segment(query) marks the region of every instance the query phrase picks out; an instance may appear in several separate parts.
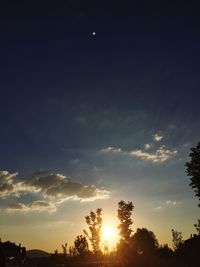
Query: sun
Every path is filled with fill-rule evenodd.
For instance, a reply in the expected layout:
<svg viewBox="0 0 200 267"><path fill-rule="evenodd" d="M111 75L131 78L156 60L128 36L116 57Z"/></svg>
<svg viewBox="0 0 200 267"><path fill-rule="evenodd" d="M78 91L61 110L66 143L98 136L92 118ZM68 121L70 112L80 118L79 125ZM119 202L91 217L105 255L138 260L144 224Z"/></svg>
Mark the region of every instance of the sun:
<svg viewBox="0 0 200 267"><path fill-rule="evenodd" d="M106 225L102 227L102 240L103 244L107 244L109 247L110 248L115 247L119 239L119 235L118 232L117 227L108 225Z"/></svg>
<svg viewBox="0 0 200 267"><path fill-rule="evenodd" d="M111 236L112 238L113 233L113 229L109 227L105 227L103 230L103 239L108 240Z"/></svg>

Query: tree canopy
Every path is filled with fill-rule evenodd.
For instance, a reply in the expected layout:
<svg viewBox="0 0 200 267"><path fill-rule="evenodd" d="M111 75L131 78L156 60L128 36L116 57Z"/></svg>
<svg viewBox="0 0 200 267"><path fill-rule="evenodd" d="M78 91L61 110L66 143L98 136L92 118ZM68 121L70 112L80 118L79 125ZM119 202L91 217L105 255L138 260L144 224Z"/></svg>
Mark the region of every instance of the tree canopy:
<svg viewBox="0 0 200 267"><path fill-rule="evenodd" d="M134 207L131 201L126 203L126 202L122 200L118 204L118 218L120 222L118 228L120 231L120 235L121 239L127 242L129 241L130 237L130 236L132 232L131 226L133 222L132 223L131 214Z"/></svg>
<svg viewBox="0 0 200 267"><path fill-rule="evenodd" d="M133 247L133 249L140 253L147 254L145 253L151 252L157 249L158 247L158 241L156 238L155 234L151 231L145 228L138 228L136 232L131 238L131 243Z"/></svg>
<svg viewBox="0 0 200 267"><path fill-rule="evenodd" d="M171 230L172 234L172 241L173 249L176 250L180 247L183 242L182 233L183 232L179 232L173 229Z"/></svg>
<svg viewBox="0 0 200 267"><path fill-rule="evenodd" d="M83 255L87 253L89 248L88 247L88 243L86 237L82 235L78 235L75 240L74 242L74 246L76 249L79 255L83 256Z"/></svg>
<svg viewBox="0 0 200 267"><path fill-rule="evenodd" d="M194 189L195 193L195 194L199 199L200 202L200 142L199 142L196 147L191 148L191 153L189 154L190 158L190 161L185 163L186 169L186 171L187 175L191 177L190 179L191 181L190 186ZM200 208L200 203L198 205Z"/></svg>
<svg viewBox="0 0 200 267"><path fill-rule="evenodd" d="M96 253L100 251L100 241L101 237L100 236L102 224L102 216L101 218L102 213L102 209L98 208L96 211L96 212L91 211L89 215L85 217L87 223L89 227L89 231L88 233L85 229L84 232L87 238L88 237L93 249L93 252Z"/></svg>

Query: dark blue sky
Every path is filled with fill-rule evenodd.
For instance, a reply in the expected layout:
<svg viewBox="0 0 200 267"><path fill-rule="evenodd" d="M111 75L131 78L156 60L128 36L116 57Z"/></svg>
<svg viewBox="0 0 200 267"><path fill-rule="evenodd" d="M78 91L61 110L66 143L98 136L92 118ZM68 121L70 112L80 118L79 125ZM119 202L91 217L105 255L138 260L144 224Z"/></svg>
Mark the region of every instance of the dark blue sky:
<svg viewBox="0 0 200 267"><path fill-rule="evenodd" d="M107 132L103 130L97 133L97 127L91 124L88 130L79 129L73 122L76 117L109 111L114 116L123 118L136 110L142 110L150 114L150 122L157 132L156 127L161 129L174 120L182 124L190 123L197 120L200 112L198 105L199 97L199 19L195 7L176 3L171 6L163 4L155 5L144 3L136 5L131 1L71 1L56 4L52 1L25 1L21 3L9 4L1 10L1 24L3 28L1 35L1 120L2 126L0 144L4 156L1 160L1 165L10 168L22 167L24 160L33 161L39 169L41 158L44 164L61 156L59 151L62 146L66 148L82 148L105 145ZM116 129L110 129L109 134L113 135L113 141L117 134ZM96 31L96 36L92 36L92 31ZM104 118L99 115L98 121Z"/></svg>
<svg viewBox="0 0 200 267"><path fill-rule="evenodd" d="M200 77L200 21L197 6L174 1L172 5L168 3L155 4L144 2L137 4L132 1L92 1L66 0L59 3L54 1L19 1L4 3L0 12L1 23L0 48L0 90L1 94L0 117L1 124L0 139L0 169L12 172L19 172L24 181L32 181L31 173L40 170L56 173L62 173L77 181L102 187L109 191L113 202L121 199L136 200L145 212L165 209L164 205L178 206L180 218L184 211L184 205L189 207L188 212L195 206L194 194L189 188L189 182L184 172L184 165L188 157L190 147L197 144L200 134ZM32 204L31 195L24 199L11 199L15 203L27 204L28 199ZM185 227L192 225L195 214L192 218L186 213L186 217L191 219ZM152 207L145 206L145 201L152 203ZM167 212L164 216L175 216ZM47 199L44 191L42 197ZM31 209L31 204L25 208ZM16 186L17 182L11 181Z"/></svg>

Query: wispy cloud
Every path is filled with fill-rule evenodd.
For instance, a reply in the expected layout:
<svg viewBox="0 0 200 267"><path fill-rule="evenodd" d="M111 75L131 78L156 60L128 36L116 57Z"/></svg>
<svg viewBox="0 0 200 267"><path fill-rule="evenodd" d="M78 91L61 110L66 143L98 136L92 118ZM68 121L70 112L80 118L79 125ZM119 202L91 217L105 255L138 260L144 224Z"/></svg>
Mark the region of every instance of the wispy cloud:
<svg viewBox="0 0 200 267"><path fill-rule="evenodd" d="M52 203L50 203L45 201L39 200L41 201L34 201L34 202L30 204L16 203L10 204L7 209L8 212L22 212L39 211L39 212L44 211L52 212L56 211L56 206Z"/></svg>
<svg viewBox="0 0 200 267"><path fill-rule="evenodd" d="M163 138L163 136L157 133L153 135L153 139L158 142L162 140Z"/></svg>
<svg viewBox="0 0 200 267"><path fill-rule="evenodd" d="M110 146L109 147L101 149L101 152L105 152L120 153L126 153L124 152L123 152L121 148L118 148Z"/></svg>
<svg viewBox="0 0 200 267"><path fill-rule="evenodd" d="M160 211L164 208L162 206L158 206L153 209L156 211Z"/></svg>
<svg viewBox="0 0 200 267"><path fill-rule="evenodd" d="M149 143L145 144L144 145L144 149L147 150L153 145L151 144L147 144Z"/></svg>
<svg viewBox="0 0 200 267"><path fill-rule="evenodd" d="M168 201L164 201L161 203L162 204L154 208L155 211L160 211L164 210L168 208L171 208L176 207L181 204L181 202L174 200L166 200Z"/></svg>
<svg viewBox="0 0 200 267"><path fill-rule="evenodd" d="M129 151L123 150L120 148L112 147L108 147L100 150L104 153L109 153L125 155L132 157L140 158L141 159L146 161L150 161L156 163L162 163L168 160L174 156L177 152L177 150L171 150L167 149L164 145L153 151L149 152L145 151L147 150L146 147L143 151L142 149Z"/></svg>
<svg viewBox="0 0 200 267"><path fill-rule="evenodd" d="M166 204L170 206L174 206L177 205L177 201L174 201L168 200L167 199Z"/></svg>
<svg viewBox="0 0 200 267"><path fill-rule="evenodd" d="M161 163L166 161L173 157L177 152L176 150L170 150L165 148L167 147L164 146L162 146L153 152L147 152L143 150L139 150L131 151L130 154L132 156L136 156L134 157L140 158L144 160L151 161L155 163Z"/></svg>

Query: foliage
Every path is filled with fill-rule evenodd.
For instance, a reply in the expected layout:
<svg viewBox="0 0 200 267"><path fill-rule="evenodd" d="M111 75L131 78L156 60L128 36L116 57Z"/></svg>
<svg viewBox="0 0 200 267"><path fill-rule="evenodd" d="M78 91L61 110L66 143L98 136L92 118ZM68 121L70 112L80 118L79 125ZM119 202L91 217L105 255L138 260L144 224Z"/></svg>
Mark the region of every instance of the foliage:
<svg viewBox="0 0 200 267"><path fill-rule="evenodd" d="M136 254L134 250L132 250L130 244L122 239L120 239L119 243L117 245L117 252L118 260L120 261L120 265L125 266L131 265L133 264L135 259L136 259Z"/></svg>
<svg viewBox="0 0 200 267"><path fill-rule="evenodd" d="M72 257L77 255L77 251L75 247L74 246L70 246L69 249L69 255Z"/></svg>
<svg viewBox="0 0 200 267"><path fill-rule="evenodd" d="M128 242L130 238L130 236L132 232L131 226L133 222L132 221L131 217L132 211L134 207L131 201L126 203L125 201L121 200L118 204L118 218L120 222L118 228L120 231L120 236L123 241Z"/></svg>
<svg viewBox="0 0 200 267"><path fill-rule="evenodd" d="M56 248L54 251L54 255L57 256L58 254L58 250Z"/></svg>
<svg viewBox="0 0 200 267"><path fill-rule="evenodd" d="M63 244L62 243L63 255L66 256L67 254L67 243Z"/></svg>
<svg viewBox="0 0 200 267"><path fill-rule="evenodd" d="M88 238L92 246L93 252L96 253L100 252L100 238L102 223L102 209L98 208L96 211L96 212L91 211L89 215L85 217L87 223L89 227L89 234L85 229L84 232L85 234Z"/></svg>
<svg viewBox="0 0 200 267"><path fill-rule="evenodd" d="M195 193L195 194L199 199L200 202L200 142L199 142L196 147L191 148L191 153L189 154L190 158L191 158L189 162L186 162L185 167L186 165L186 171L187 175L191 177L190 179L191 181L190 186L194 189ZM199 202L199 206L200 208L200 204Z"/></svg>
<svg viewBox="0 0 200 267"><path fill-rule="evenodd" d="M193 227L195 227L198 234L200 237L200 219L198 219L198 223L193 225L195 226Z"/></svg>
<svg viewBox="0 0 200 267"><path fill-rule="evenodd" d="M75 240L74 242L74 246L79 255L83 256L84 255L88 252L88 243L86 237L82 235L78 235Z"/></svg>
<svg viewBox="0 0 200 267"><path fill-rule="evenodd" d="M131 245L136 252L144 254L155 251L158 247L158 241L156 238L155 234L151 231L150 231L145 228L138 228L136 232L131 238Z"/></svg>
<svg viewBox="0 0 200 267"><path fill-rule="evenodd" d="M161 245L158 249L158 254L162 256L163 257L172 256L173 254L173 250L170 248L169 248L168 244L163 244L165 245Z"/></svg>
<svg viewBox="0 0 200 267"><path fill-rule="evenodd" d="M183 245L182 232L179 232L173 229L171 230L172 234L172 241L173 249L176 250L181 246L182 243Z"/></svg>

